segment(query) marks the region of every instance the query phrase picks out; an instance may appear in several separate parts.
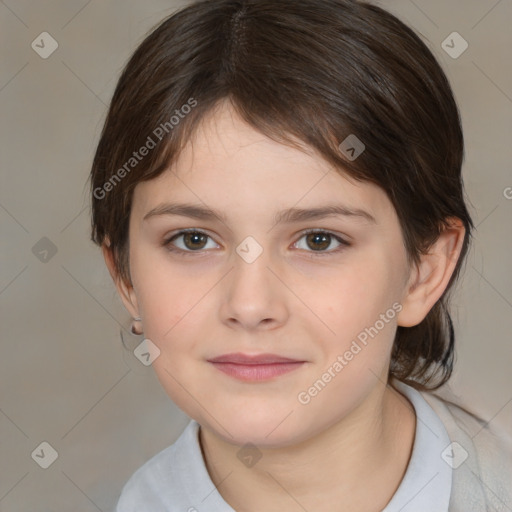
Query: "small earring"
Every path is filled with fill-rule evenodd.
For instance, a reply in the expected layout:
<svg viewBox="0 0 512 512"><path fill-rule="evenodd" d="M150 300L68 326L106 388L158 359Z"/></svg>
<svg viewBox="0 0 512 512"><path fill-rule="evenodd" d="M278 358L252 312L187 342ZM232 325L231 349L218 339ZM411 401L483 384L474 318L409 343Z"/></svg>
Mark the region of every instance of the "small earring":
<svg viewBox="0 0 512 512"><path fill-rule="evenodd" d="M120 328L120 336L122 344L127 350L132 351L137 347L144 338L144 334L136 329L135 322L140 322L142 318L136 317L138 318L132 318L132 323L131 327L124 326Z"/></svg>
<svg viewBox="0 0 512 512"><path fill-rule="evenodd" d="M142 333L142 329L139 333L137 330L135 324L132 323L131 330L132 334L139 335L143 334ZM132 321L136 322L140 322L141 320L140 316L132 319L134 320Z"/></svg>

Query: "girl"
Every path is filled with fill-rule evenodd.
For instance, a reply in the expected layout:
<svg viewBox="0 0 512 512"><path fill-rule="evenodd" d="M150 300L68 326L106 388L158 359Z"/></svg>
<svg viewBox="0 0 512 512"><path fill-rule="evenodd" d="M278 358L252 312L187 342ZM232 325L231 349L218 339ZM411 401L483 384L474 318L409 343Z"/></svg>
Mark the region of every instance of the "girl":
<svg viewBox="0 0 512 512"><path fill-rule="evenodd" d="M447 296L458 277L469 247L473 224L465 204L462 178L463 138L458 110L446 77L428 48L411 29L380 7L351 0L209 0L194 3L164 20L141 44L128 63L116 87L91 172L93 240L100 246L121 298L133 318L133 331L145 334L142 350L171 399L192 419L180 438L137 470L122 490L116 511L237 511L422 512L512 510L511 448L474 414L431 393L448 381L453 367L454 337Z"/></svg>

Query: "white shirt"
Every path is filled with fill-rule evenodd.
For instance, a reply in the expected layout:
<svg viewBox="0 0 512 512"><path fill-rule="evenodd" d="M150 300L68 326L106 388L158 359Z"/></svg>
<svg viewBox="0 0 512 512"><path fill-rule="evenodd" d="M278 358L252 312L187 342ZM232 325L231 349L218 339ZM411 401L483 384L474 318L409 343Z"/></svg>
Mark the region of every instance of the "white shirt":
<svg viewBox="0 0 512 512"><path fill-rule="evenodd" d="M192 420L174 444L158 453L138 469L125 484L116 508L116 512L236 512L222 497L215 487L208 473L203 459L199 442L199 424ZM438 416L417 390L395 379L392 384L411 401L414 407L416 415L416 428L412 454L402 482L391 500L382 512L448 512L452 482L452 467L441 457L451 442L445 427Z"/></svg>
<svg viewBox="0 0 512 512"><path fill-rule="evenodd" d="M443 453L451 443L449 436L441 420L417 390L395 379L392 384L398 389L410 400L414 407L416 415L416 426L415 437L412 454L403 479L391 500L382 512L448 512L452 482L452 468L442 457Z"/></svg>

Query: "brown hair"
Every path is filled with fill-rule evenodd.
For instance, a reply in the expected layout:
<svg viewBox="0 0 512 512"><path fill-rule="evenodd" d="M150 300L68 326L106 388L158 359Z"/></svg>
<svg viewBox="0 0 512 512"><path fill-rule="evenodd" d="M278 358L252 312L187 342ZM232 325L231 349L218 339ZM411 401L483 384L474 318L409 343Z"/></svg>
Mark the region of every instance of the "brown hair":
<svg viewBox="0 0 512 512"><path fill-rule="evenodd" d="M413 327L397 327L389 374L419 389L437 389L451 376L454 356L454 331L448 308L448 294L462 267L469 245L473 224L465 204L461 170L464 149L460 117L448 80L430 50L415 33L392 14L369 3L347 0L209 0L195 2L163 20L141 43L125 67L117 84L94 158L91 174L92 208L92 240L101 246L108 239L120 276L129 283L128 228L134 186L161 174L175 160L201 120L223 100L229 99L242 118L260 132L281 143L298 147L297 140L317 150L326 160L356 180L375 183L385 191L397 211L409 263L417 263L453 217L460 219L466 230L460 257L446 290L421 323ZM365 151L352 161L338 146L352 133L365 144Z"/></svg>

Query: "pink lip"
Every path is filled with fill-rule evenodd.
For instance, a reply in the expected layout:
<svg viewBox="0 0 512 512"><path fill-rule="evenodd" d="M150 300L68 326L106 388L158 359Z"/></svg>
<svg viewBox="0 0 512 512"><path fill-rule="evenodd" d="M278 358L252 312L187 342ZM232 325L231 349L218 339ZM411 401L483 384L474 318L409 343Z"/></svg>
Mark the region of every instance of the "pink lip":
<svg viewBox="0 0 512 512"><path fill-rule="evenodd" d="M246 365L257 364L293 363L304 362L299 360L284 357L273 354L267 353L252 355L240 353L231 353L229 354L225 354L214 358L208 359L209 362L216 363L230 363Z"/></svg>
<svg viewBox="0 0 512 512"><path fill-rule="evenodd" d="M240 353L235 353L231 354L227 354L207 360L221 371L240 380L247 381L256 381L267 380L285 374L298 368L306 361L297 360L283 357L273 354L268 354L248 355Z"/></svg>

